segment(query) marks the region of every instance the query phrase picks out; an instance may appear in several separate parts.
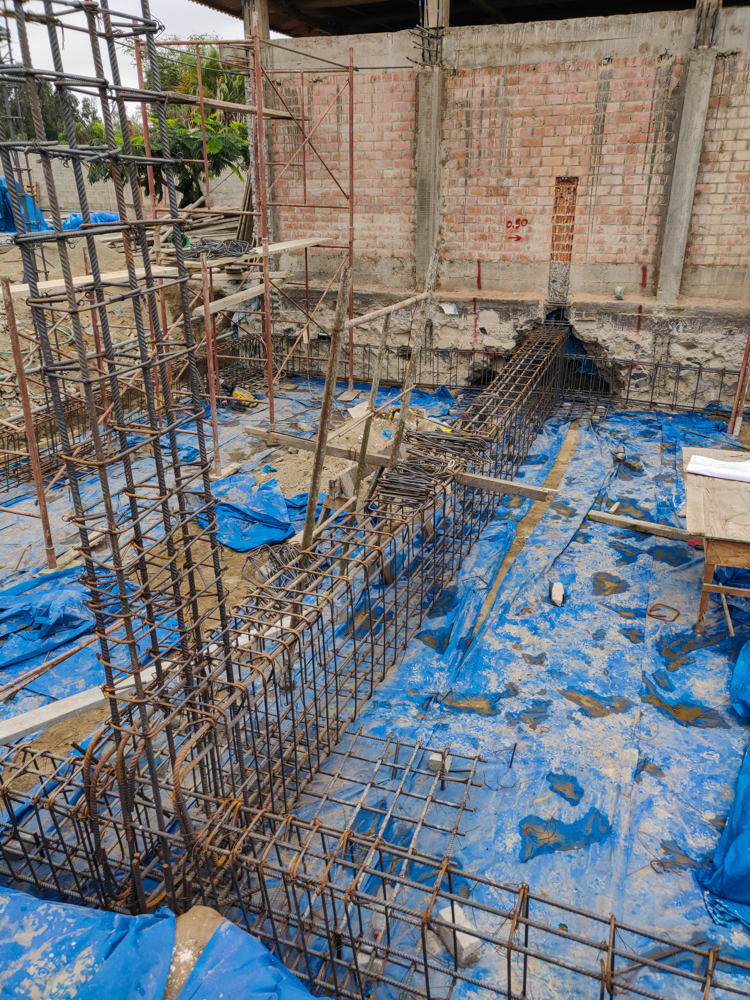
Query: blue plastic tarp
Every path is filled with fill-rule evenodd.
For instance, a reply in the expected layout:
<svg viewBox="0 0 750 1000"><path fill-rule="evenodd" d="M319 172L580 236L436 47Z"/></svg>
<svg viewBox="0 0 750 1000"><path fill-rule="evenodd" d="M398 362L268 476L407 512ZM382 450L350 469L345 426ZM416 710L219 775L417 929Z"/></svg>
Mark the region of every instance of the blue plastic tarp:
<svg viewBox="0 0 750 1000"><path fill-rule="evenodd" d="M0 892L0 998L19 1000L102 1000L162 1000L174 945L175 919L171 911L162 908L155 915L132 917L65 904L43 901L25 893L3 888Z"/></svg>
<svg viewBox="0 0 750 1000"><path fill-rule="evenodd" d="M730 685L730 702L735 712L740 716L750 719L750 643L746 643L742 648L735 664Z"/></svg>
<svg viewBox="0 0 750 1000"><path fill-rule="evenodd" d="M90 596L86 588L76 580L82 574L78 567L52 573L25 581L0 593L0 670L56 649L94 628L94 615L85 605Z"/></svg>
<svg viewBox="0 0 750 1000"><path fill-rule="evenodd" d="M270 480L254 490L255 479L252 475L242 474L214 483L213 490L216 500L217 536L220 543L236 551L243 552L265 545L270 545L282 542L294 534L285 499L276 481ZM201 515L198 521L205 526L208 522L207 516Z"/></svg>
<svg viewBox="0 0 750 1000"><path fill-rule="evenodd" d="M20 184L16 181L16 186L19 193L21 208L25 231L48 231L54 228L47 223L31 195L23 194ZM16 232L16 227L13 215L5 177L0 177L0 230L4 232Z"/></svg>
<svg viewBox="0 0 750 1000"><path fill-rule="evenodd" d="M727 823L713 858L713 863L710 872L697 872L698 881L709 893L731 905L736 918L750 930L750 751L746 755L737 782L734 799Z"/></svg>
<svg viewBox="0 0 750 1000"><path fill-rule="evenodd" d="M698 871L697 880L708 891L707 903L715 919L721 923L730 923L733 919L743 923L750 931L750 753L746 753L736 786L733 803L727 822L715 853L710 871ZM729 693L731 706L738 715L746 718L750 717L750 643L744 643L734 667Z"/></svg>
<svg viewBox="0 0 750 1000"><path fill-rule="evenodd" d="M45 900L10 889L0 889L0 1000L146 1000L163 1000L175 943L175 915L165 907L150 915L128 916ZM179 1000L220 1000L229 996L234 1000L304 1000L311 995L264 945L231 923L223 921L211 937L179 994Z"/></svg>
<svg viewBox="0 0 750 1000"><path fill-rule="evenodd" d="M280 1000L309 1000L310 994L265 946L228 921L219 926L210 939L179 995L178 1000Z"/></svg>
<svg viewBox="0 0 750 1000"><path fill-rule="evenodd" d="M100 224L114 222L119 222L119 213L107 211L95 211L90 214L91 223L96 224ZM62 223L63 230L76 230L80 229L83 222L83 217L81 213L73 212Z"/></svg>
<svg viewBox="0 0 750 1000"><path fill-rule="evenodd" d="M496 584L497 572L527 501L506 498L415 637L358 718L365 731L482 753L482 788L471 794L477 820L456 846L456 864L508 883L530 882L534 891L589 911L618 913L631 925L659 928L680 941L698 934L727 955L750 959L747 941L736 929L743 903L706 894L693 875L710 872L724 825L733 833L736 816L748 810L744 779L737 785L748 738L747 725L730 702L731 667L750 635L750 627L735 621L736 637L729 636L721 606L711 603L703 636L694 633L704 566L703 554L682 543L587 521L591 506L606 510L619 503L618 513L678 526L685 501L682 446L736 448L723 423L697 415L613 413L598 424L580 420L576 450L554 498L502 581L484 623L477 629L478 612ZM561 440L550 421L530 454L523 480L542 482ZM551 582L563 582L566 596L562 608L550 603ZM494 956L484 951L478 978L491 978ZM633 462L629 467L613 459L621 444ZM638 976L639 987L656 989L646 968ZM495 903L479 892L478 902Z"/></svg>

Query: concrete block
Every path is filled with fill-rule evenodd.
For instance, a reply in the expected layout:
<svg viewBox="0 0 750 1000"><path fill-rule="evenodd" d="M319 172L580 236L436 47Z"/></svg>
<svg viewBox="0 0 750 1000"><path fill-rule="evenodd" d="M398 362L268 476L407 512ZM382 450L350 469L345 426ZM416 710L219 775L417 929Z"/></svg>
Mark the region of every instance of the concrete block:
<svg viewBox="0 0 750 1000"><path fill-rule="evenodd" d="M452 758L449 754L445 756L444 766L443 763L443 755L440 753L431 753L428 760L428 764L429 770L435 773L443 773L448 774L450 770Z"/></svg>
<svg viewBox="0 0 750 1000"><path fill-rule="evenodd" d="M361 944L358 957L359 972L366 977L376 977L380 975L383 969L385 962L385 958L380 956L375 952L374 948L366 944Z"/></svg>
<svg viewBox="0 0 750 1000"><path fill-rule="evenodd" d="M459 967L465 967L478 961L481 955L481 941L471 934L448 927L438 925L436 929L439 936L444 945L456 960ZM472 928L460 905L454 904L452 908L450 904L439 911L439 919L471 930Z"/></svg>
<svg viewBox="0 0 750 1000"><path fill-rule="evenodd" d="M553 605L558 607L562 606L564 598L564 588L562 582L557 581L552 584L550 590L550 599Z"/></svg>

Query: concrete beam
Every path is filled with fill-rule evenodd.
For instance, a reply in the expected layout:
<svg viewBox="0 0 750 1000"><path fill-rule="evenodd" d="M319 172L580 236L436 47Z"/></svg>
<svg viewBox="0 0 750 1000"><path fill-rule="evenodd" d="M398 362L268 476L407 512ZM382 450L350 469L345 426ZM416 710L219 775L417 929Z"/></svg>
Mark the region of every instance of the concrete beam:
<svg viewBox="0 0 750 1000"><path fill-rule="evenodd" d="M440 180L441 170L440 157L443 99L443 72L441 68L425 66L420 69L417 75L417 132L416 155L416 226L415 247L416 287L424 286L431 255L437 239L440 223Z"/></svg>
<svg viewBox="0 0 750 1000"><path fill-rule="evenodd" d="M692 212L710 94L716 59L716 50L711 48L693 50L689 60L682 113L660 258L657 301L665 303L676 303L679 296L686 249Z"/></svg>

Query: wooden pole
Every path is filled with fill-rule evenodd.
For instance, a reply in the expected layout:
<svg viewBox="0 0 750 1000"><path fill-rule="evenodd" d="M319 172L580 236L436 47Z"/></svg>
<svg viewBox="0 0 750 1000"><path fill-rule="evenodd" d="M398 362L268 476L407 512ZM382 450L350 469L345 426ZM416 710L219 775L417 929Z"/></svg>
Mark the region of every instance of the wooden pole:
<svg viewBox="0 0 750 1000"><path fill-rule="evenodd" d="M732 435L738 436L741 423L743 419L748 367L748 362L750 359L750 332L749 332L738 380L738 383L732 410L728 426L728 433ZM739 416L739 423L736 422Z"/></svg>
<svg viewBox="0 0 750 1000"><path fill-rule="evenodd" d="M43 479L30 402L23 364L23 359L9 282L6 277L2 277L1 282L4 305L21 400L27 441L27 446L37 497L37 502L39 509L47 560L49 569L56 569L57 563L47 510Z"/></svg>
<svg viewBox="0 0 750 1000"><path fill-rule="evenodd" d="M418 362L424 336L427 316L436 279L439 260L439 251L437 247L433 250L426 278L425 296L422 301L419 317L416 336L411 348L411 354L404 381L404 392L399 410L397 429L391 456L391 469L398 463L410 402L411 393L414 385Z"/></svg>
<svg viewBox="0 0 750 1000"><path fill-rule="evenodd" d="M387 313L383 323L377 356L372 377L372 381L369 406L370 412L375 409L385 351L387 343L390 321L392 313ZM354 495L358 497L364 475L367 452L373 417L372 411L368 416L363 429L361 444L354 487Z"/></svg>
<svg viewBox="0 0 750 1000"><path fill-rule="evenodd" d="M335 391L341 342L348 302L351 278L351 271L347 265L342 270L332 330L326 379L320 413L320 419L305 521L302 539L302 550L308 549L311 544L315 522L319 490L326 453L326 447Z"/></svg>
<svg viewBox="0 0 750 1000"><path fill-rule="evenodd" d="M257 10L253 15L253 31L255 86L258 111L256 116L257 128L257 156L261 230L263 274L265 291L264 300L264 331L267 357L266 362L269 411L269 424L273 428L275 423L273 369L273 352L272 333L268 213L266 178L266 165L264 139L264 120L261 55L258 16Z"/></svg>
<svg viewBox="0 0 750 1000"><path fill-rule="evenodd" d="M214 466L216 475L221 475L221 465L219 445L216 386L214 376L214 357L210 307L210 290L206 254L201 254L201 270L204 306L204 340L206 349L207 367L207 375L211 412L211 420L214 449Z"/></svg>

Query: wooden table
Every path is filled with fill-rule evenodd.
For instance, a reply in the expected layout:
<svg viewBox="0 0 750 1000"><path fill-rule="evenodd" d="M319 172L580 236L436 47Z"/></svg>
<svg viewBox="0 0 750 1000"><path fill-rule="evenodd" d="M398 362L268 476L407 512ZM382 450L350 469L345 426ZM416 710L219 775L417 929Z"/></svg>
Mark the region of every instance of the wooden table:
<svg viewBox="0 0 750 1000"><path fill-rule="evenodd" d="M750 569L750 483L745 483L685 473L686 499L686 528L691 535L704 538L705 568L698 615L695 632L702 633L711 592L720 594L729 626L733 634L726 601L726 594L750 597L750 589L724 586L712 583L716 565ZM730 462L748 461L750 452L700 448L682 448L683 471L694 454Z"/></svg>

